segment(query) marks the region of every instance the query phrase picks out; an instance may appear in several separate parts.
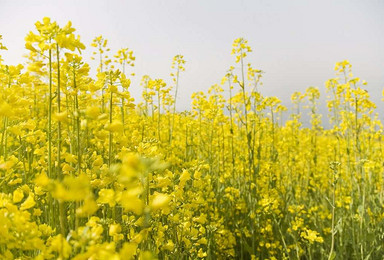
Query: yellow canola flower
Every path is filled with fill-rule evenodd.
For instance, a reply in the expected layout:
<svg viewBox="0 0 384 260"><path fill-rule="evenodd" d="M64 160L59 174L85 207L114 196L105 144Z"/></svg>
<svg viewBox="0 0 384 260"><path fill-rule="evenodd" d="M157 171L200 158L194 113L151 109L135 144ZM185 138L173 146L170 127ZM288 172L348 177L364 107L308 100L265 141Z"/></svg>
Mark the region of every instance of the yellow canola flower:
<svg viewBox="0 0 384 260"><path fill-rule="evenodd" d="M168 240L167 244L165 244L162 248L165 250L171 251L173 250L175 246L172 240Z"/></svg>
<svg viewBox="0 0 384 260"><path fill-rule="evenodd" d="M139 259L144 260L154 260L156 259L152 253L153 252L147 251L142 251L140 254L140 255Z"/></svg>
<svg viewBox="0 0 384 260"><path fill-rule="evenodd" d="M184 170L181 175L180 177L180 181L179 184L182 189L185 185L186 181L190 180L191 176L189 172L186 170Z"/></svg>
<svg viewBox="0 0 384 260"><path fill-rule="evenodd" d="M74 168L68 164L66 162L64 165L63 163L62 169L64 173L69 173L67 172L75 171L75 168Z"/></svg>
<svg viewBox="0 0 384 260"><path fill-rule="evenodd" d="M50 236L53 232L52 226L51 228L49 225L45 224L40 224L39 227L39 231L41 231L42 232L44 236Z"/></svg>
<svg viewBox="0 0 384 260"><path fill-rule="evenodd" d="M56 199L64 201L80 201L85 199L91 195L90 182L88 176L84 174L82 174L76 177L70 176L66 176L62 182L56 184L55 191L54 189L53 195Z"/></svg>
<svg viewBox="0 0 384 260"><path fill-rule="evenodd" d="M207 222L207 216L206 214L202 214L198 217L193 218L193 220L201 224L203 224Z"/></svg>
<svg viewBox="0 0 384 260"><path fill-rule="evenodd" d="M35 203L34 197L32 193L30 193L28 197L21 205L20 210L24 210L29 209L35 206L36 202Z"/></svg>
<svg viewBox="0 0 384 260"><path fill-rule="evenodd" d="M24 197L24 194L22 190L20 189L16 189L13 193L13 203L17 203L21 201Z"/></svg>
<svg viewBox="0 0 384 260"><path fill-rule="evenodd" d="M126 211L130 211L136 214L136 215L140 215L143 211L144 207L144 204L142 200L137 197L138 196L127 191L122 193L121 202L121 204L125 210Z"/></svg>
<svg viewBox="0 0 384 260"><path fill-rule="evenodd" d="M119 182L123 184L124 185L128 186L132 185L133 181L139 176L139 172L142 170L143 166L138 156L134 154L128 154L122 158L122 163L120 171L119 180Z"/></svg>
<svg viewBox="0 0 384 260"><path fill-rule="evenodd" d="M198 257L201 258L205 258L207 255L207 253L202 250L204 249L200 248L198 252Z"/></svg>
<svg viewBox="0 0 384 260"><path fill-rule="evenodd" d="M42 210L38 209L35 208L33 211L33 215L38 217L41 216L42 212Z"/></svg>
<svg viewBox="0 0 384 260"><path fill-rule="evenodd" d="M171 198L169 195L161 193L155 193L153 197L152 202L150 205L151 209L153 210L157 210L162 209L168 207L169 201L170 203Z"/></svg>
<svg viewBox="0 0 384 260"><path fill-rule="evenodd" d="M172 185L172 181L167 177L163 177L159 176L157 178L157 183L156 187L161 188L165 187L170 186Z"/></svg>
<svg viewBox="0 0 384 260"><path fill-rule="evenodd" d="M147 237L148 233L148 229L144 229L142 230L132 238L131 242L139 244Z"/></svg>
<svg viewBox="0 0 384 260"><path fill-rule="evenodd" d="M93 162L92 166L95 167L101 166L103 163L103 159L100 157L99 157Z"/></svg>
<svg viewBox="0 0 384 260"><path fill-rule="evenodd" d="M51 246L50 245L51 250L58 253L61 258L69 258L70 255L72 251L72 249L70 245L66 240L61 234L59 234L52 239Z"/></svg>
<svg viewBox="0 0 384 260"><path fill-rule="evenodd" d="M46 174L46 173L42 172L44 173L39 174L35 179L34 181L36 185L42 187L46 187L48 184L49 186L50 180Z"/></svg>
<svg viewBox="0 0 384 260"><path fill-rule="evenodd" d="M67 111L62 111L64 112L56 113L54 115L54 119L59 122L63 122L64 123L68 121L68 115Z"/></svg>
<svg viewBox="0 0 384 260"><path fill-rule="evenodd" d="M130 260L128 259L133 259L133 258L137 253L138 244L134 243L124 243L121 250L120 250L119 254L121 259L125 259Z"/></svg>
<svg viewBox="0 0 384 260"><path fill-rule="evenodd" d="M91 106L87 108L85 113L87 117L91 118L92 119L96 119L100 114L100 109L97 107Z"/></svg>
<svg viewBox="0 0 384 260"><path fill-rule="evenodd" d="M121 232L121 228L120 224L111 224L109 228L109 235L112 236L119 234Z"/></svg>
<svg viewBox="0 0 384 260"><path fill-rule="evenodd" d="M116 205L115 195L115 191L111 189L101 189L99 192L99 197L97 200L98 203L104 204L108 204L112 207Z"/></svg>
<svg viewBox="0 0 384 260"><path fill-rule="evenodd" d="M208 242L206 238L204 237L200 238L197 242L197 243L206 245Z"/></svg>
<svg viewBox="0 0 384 260"><path fill-rule="evenodd" d="M79 217L86 217L90 216L96 212L98 208L98 206L96 202L92 199L88 198L89 199L85 199L84 202L81 207L77 208L76 211L76 215Z"/></svg>
<svg viewBox="0 0 384 260"><path fill-rule="evenodd" d="M311 243L316 242L323 243L324 241L322 237L321 236L320 237L318 232L308 229L304 230L306 231L301 232L301 237L305 238L306 239Z"/></svg>
<svg viewBox="0 0 384 260"><path fill-rule="evenodd" d="M111 123L109 123L105 125L105 129L111 132L122 132L124 130L124 126L123 126L122 122L118 121L114 121Z"/></svg>
<svg viewBox="0 0 384 260"><path fill-rule="evenodd" d="M64 156L66 162L69 163L77 163L77 156L72 154L66 153Z"/></svg>
<svg viewBox="0 0 384 260"><path fill-rule="evenodd" d="M17 164L18 160L15 156L12 155L8 160L3 163L0 163L0 169L6 170L10 170L11 169Z"/></svg>
<svg viewBox="0 0 384 260"><path fill-rule="evenodd" d="M6 102L0 102L0 116L9 117L13 115L13 111L11 106Z"/></svg>

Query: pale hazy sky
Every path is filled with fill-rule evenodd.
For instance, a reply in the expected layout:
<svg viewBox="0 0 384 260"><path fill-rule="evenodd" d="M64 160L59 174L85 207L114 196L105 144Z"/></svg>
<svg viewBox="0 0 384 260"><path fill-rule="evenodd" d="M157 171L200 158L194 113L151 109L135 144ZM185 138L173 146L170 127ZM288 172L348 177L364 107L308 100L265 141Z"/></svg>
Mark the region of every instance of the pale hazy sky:
<svg viewBox="0 0 384 260"><path fill-rule="evenodd" d="M37 1L33 0L0 0L0 32L9 51L2 54L6 63L13 64L24 62L22 55L26 52L24 48L24 38L28 31L33 30L36 21L48 16L63 26L70 19L88 48L84 53L88 58L92 51L89 45L94 37L101 34L108 39L113 53L124 46L134 50L137 60L134 71L137 75L130 90L136 98L141 92L138 82L142 75L147 74L154 78L169 79L172 56L182 53L187 61L186 70L181 76L180 83L179 109L189 108L191 94L195 91L206 90L215 83L219 83L229 66L234 65L234 57L230 55L233 40L238 37L247 38L253 50L247 61L252 63L254 67L265 71L261 92L265 95L276 95L287 104L293 91L304 91L307 86L317 86L323 90L325 81L334 76L333 70L335 62L347 59L352 63L355 75L368 81L367 89L377 103L381 98L381 92L384 86L384 0L320 0L316 1L306 0L252 0L247 1L211 0L176 0L162 1L128 0L124 1L110 0L106 1L92 0ZM384 105L379 105L380 110L384 110Z"/></svg>

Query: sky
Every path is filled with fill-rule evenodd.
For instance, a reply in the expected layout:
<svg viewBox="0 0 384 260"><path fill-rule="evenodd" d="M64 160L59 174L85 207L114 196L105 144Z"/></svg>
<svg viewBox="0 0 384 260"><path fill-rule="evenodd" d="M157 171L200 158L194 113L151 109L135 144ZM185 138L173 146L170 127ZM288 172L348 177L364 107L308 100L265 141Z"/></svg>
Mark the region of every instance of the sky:
<svg viewBox="0 0 384 260"><path fill-rule="evenodd" d="M312 0L166 0L106 0L61 0L0 0L0 32L3 36L3 43L8 47L9 51L1 53L6 64L16 64L26 62L22 55L27 52L24 47L24 38L29 31L34 30L34 23L47 15L63 26L70 20L87 48L84 52L85 57L96 69L97 65L90 61L92 50L90 44L95 36L102 35L107 39L113 55L118 49L127 47L133 50L136 57L136 64L132 71L136 73L130 91L134 97L139 98L141 93L140 80L143 75L148 75L152 78L162 78L171 83L170 77L172 57L178 54L184 55L186 62L186 71L181 74L178 101L178 110L190 109L191 93L198 91L207 91L210 86L220 82L229 67L234 66L239 69L231 52L233 39L240 37L247 39L253 51L246 59L254 67L265 71L261 93L266 96L278 96L284 104L289 105L291 94L296 91L304 92L308 86L318 86L323 96L322 102L324 107L325 88L324 84L327 79L335 77L334 70L335 63L346 59L351 62L354 75L368 82L367 89L380 110L384 109L384 103L381 99L384 86L384 0L378 0Z"/></svg>

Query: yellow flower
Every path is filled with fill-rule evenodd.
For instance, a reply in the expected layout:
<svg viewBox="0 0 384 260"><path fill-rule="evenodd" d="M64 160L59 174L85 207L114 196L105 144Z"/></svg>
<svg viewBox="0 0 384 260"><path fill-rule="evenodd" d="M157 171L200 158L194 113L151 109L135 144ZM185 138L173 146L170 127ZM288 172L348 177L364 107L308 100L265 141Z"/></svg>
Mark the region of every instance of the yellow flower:
<svg viewBox="0 0 384 260"><path fill-rule="evenodd" d="M64 258L69 258L69 257L71 253L72 249L70 245L66 240L67 239L63 238L61 234L59 234L52 239L51 246L50 245L51 250L58 253L59 255L60 256Z"/></svg>
<svg viewBox="0 0 384 260"><path fill-rule="evenodd" d="M7 102L3 101L3 103L0 99L0 117L2 116L7 117L11 117L13 115L13 111L12 108Z"/></svg>
<svg viewBox="0 0 384 260"><path fill-rule="evenodd" d="M109 228L109 235L112 236L113 236L120 233L121 231L121 226L118 224L111 224Z"/></svg>
<svg viewBox="0 0 384 260"><path fill-rule="evenodd" d="M155 193L153 197L152 202L150 206L151 206L152 210L157 210L162 209L167 207L171 199L171 198L169 195L161 193Z"/></svg>
<svg viewBox="0 0 384 260"><path fill-rule="evenodd" d="M90 198L86 198L88 199L85 199L81 207L77 208L76 211L76 215L80 217L86 217L90 216L96 212L98 208L98 206L96 202L92 199Z"/></svg>
<svg viewBox="0 0 384 260"><path fill-rule="evenodd" d="M191 177L189 172L186 170L184 170L181 175L180 177L180 181L179 184L181 188L183 188L186 182L186 181L190 180L190 176Z"/></svg>
<svg viewBox="0 0 384 260"><path fill-rule="evenodd" d="M172 240L168 240L167 244L165 244L162 248L165 250L171 251L173 250L175 246Z"/></svg>
<svg viewBox="0 0 384 260"><path fill-rule="evenodd" d="M110 189L101 189L99 192L99 197L97 200L98 203L107 204L108 204L112 207L115 206L116 202L115 198L115 194L114 190Z"/></svg>
<svg viewBox="0 0 384 260"><path fill-rule="evenodd" d="M67 111L62 111L64 112L57 113L56 112L54 116L55 120L57 120L59 122L67 122L68 120L68 115Z"/></svg>
<svg viewBox="0 0 384 260"><path fill-rule="evenodd" d="M111 132L121 132L125 129L124 128L123 124L119 121L113 121L112 123L108 124L105 125L105 129Z"/></svg>
<svg viewBox="0 0 384 260"><path fill-rule="evenodd" d="M127 259L127 260L131 259L135 256L137 252L138 244L134 243L124 243L120 252L120 258L123 259Z"/></svg>
<svg viewBox="0 0 384 260"><path fill-rule="evenodd" d="M200 248L198 252L198 257L201 258L205 258L207 255L207 253L202 250L204 249Z"/></svg>
<svg viewBox="0 0 384 260"><path fill-rule="evenodd" d="M35 179L34 181L36 185L40 186L41 187L47 187L45 186L49 185L50 181L47 175L43 172L44 173L39 174Z"/></svg>
<svg viewBox="0 0 384 260"><path fill-rule="evenodd" d="M21 201L24 197L24 194L22 190L20 189L16 189L13 193L13 203L17 203Z"/></svg>
<svg viewBox="0 0 384 260"><path fill-rule="evenodd" d="M100 110L99 108L94 106L91 106L87 108L85 114L86 112L86 116L92 119L96 119L99 115L100 114Z"/></svg>
<svg viewBox="0 0 384 260"><path fill-rule="evenodd" d="M306 239L311 243L316 242L323 243L323 239L319 234L318 232L308 229L304 230L306 231L301 232L301 237L305 238Z"/></svg>
<svg viewBox="0 0 384 260"><path fill-rule="evenodd" d="M42 210L38 209L35 208L33 211L33 215L36 216L41 216L42 212Z"/></svg>
<svg viewBox="0 0 384 260"><path fill-rule="evenodd" d="M32 193L30 193L28 197L21 205L20 209L23 210L29 209L35 206L36 202L35 203L34 197Z"/></svg>

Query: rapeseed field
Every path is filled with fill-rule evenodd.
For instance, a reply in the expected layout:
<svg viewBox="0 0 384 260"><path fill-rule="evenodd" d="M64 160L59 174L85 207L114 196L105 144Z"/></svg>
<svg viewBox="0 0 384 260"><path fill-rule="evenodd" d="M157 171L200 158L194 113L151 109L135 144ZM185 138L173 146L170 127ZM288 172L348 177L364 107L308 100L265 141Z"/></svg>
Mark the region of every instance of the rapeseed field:
<svg viewBox="0 0 384 260"><path fill-rule="evenodd" d="M177 95L182 91L183 71L189 67L182 55L175 55L170 71L173 82L144 75L140 85L131 85L136 57L131 49L109 50L107 39L100 36L95 38L90 48L98 65L96 76L90 76L90 66L83 60L82 51L86 48L70 22L63 27L48 18L43 18L25 38L28 60L24 65L9 66L0 61L0 259L315 259L381 259L384 254L383 242L384 230L384 151L383 126L364 86L368 83L352 75L352 65L347 61L336 62L335 77L326 81L328 116L319 112L320 90L311 86L303 93L292 93L292 107L286 108L277 97L269 97L261 95L263 71L253 68L246 57L252 50L246 39L239 38L233 41L233 66L223 73L223 80L206 91L194 93L190 110L182 112L176 110ZM142 100L135 101L130 94L130 88L141 88ZM308 114L310 118L309 128L302 124ZM283 112L289 115L287 120L281 121ZM0 43L1 54L8 48Z"/></svg>

